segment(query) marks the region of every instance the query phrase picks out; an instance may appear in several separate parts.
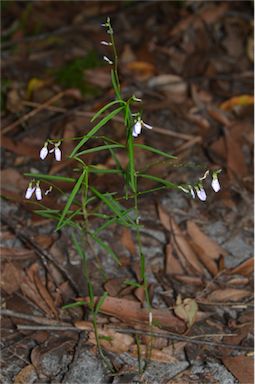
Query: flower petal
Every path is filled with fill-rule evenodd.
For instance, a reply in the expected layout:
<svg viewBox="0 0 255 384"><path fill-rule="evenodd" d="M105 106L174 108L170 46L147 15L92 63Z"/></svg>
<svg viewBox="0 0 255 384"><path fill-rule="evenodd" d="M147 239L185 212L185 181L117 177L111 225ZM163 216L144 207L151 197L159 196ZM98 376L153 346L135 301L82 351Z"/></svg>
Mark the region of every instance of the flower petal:
<svg viewBox="0 0 255 384"><path fill-rule="evenodd" d="M37 201L38 200L42 200L42 192L40 187L38 185L35 189L35 193Z"/></svg>
<svg viewBox="0 0 255 384"><path fill-rule="evenodd" d="M153 127L150 125L143 122L143 126L148 129L152 129Z"/></svg>
<svg viewBox="0 0 255 384"><path fill-rule="evenodd" d="M47 146L44 146L40 151L40 157L43 161L45 159L48 154L48 150Z"/></svg>
<svg viewBox="0 0 255 384"><path fill-rule="evenodd" d="M133 132L137 133L135 134L138 135L141 133L142 127L141 121L137 121L134 126L133 128Z"/></svg>
<svg viewBox="0 0 255 384"><path fill-rule="evenodd" d="M219 178L213 178L212 181L211 185L214 191L217 192L220 190L220 185L218 179Z"/></svg>
<svg viewBox="0 0 255 384"><path fill-rule="evenodd" d="M55 156L56 161L61 161L61 150L57 147L55 147L55 152L54 150Z"/></svg>
<svg viewBox="0 0 255 384"><path fill-rule="evenodd" d="M32 196L35 190L35 187L28 187L26 191L25 196L26 199L30 199Z"/></svg>
<svg viewBox="0 0 255 384"><path fill-rule="evenodd" d="M206 201L207 198L205 190L202 188L201 188L197 190L197 194L198 198L202 201Z"/></svg>

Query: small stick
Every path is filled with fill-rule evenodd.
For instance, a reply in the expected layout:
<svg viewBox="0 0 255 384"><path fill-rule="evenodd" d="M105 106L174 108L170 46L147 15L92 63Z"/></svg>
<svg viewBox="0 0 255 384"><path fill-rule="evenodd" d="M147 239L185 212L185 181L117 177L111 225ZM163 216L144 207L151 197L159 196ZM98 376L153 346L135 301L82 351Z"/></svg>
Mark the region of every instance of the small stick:
<svg viewBox="0 0 255 384"><path fill-rule="evenodd" d="M50 331L67 331L84 332L79 329L75 327L70 326L54 325L50 326L52 325L46 326L48 325L43 326L35 325L19 325L18 323L17 328L19 330L28 330L39 331L43 330Z"/></svg>
<svg viewBox="0 0 255 384"><path fill-rule="evenodd" d="M55 325L62 326L60 325L66 326L70 326L69 323L63 322L57 322L54 320L48 319L44 317L40 316L29 315L24 313L18 312L12 310L6 309L1 309L0 312L0 316L8 316L31 321L41 324L50 325Z"/></svg>
<svg viewBox="0 0 255 384"><path fill-rule="evenodd" d="M203 345L208 345L222 348L231 349L250 352L251 351L253 351L253 349L249 347L228 344L226 343L221 343L213 342L206 340L197 340L191 337L174 334L172 334L165 332L151 332L132 329L115 329L115 331L121 333L132 334L149 335L149 336L165 338L172 340L180 341L184 341L188 343ZM208 336L210 335L205 335Z"/></svg>
<svg viewBox="0 0 255 384"><path fill-rule="evenodd" d="M169 136L176 137L181 139L186 140L189 142L196 139L197 141L201 141L201 137L197 136L195 137L192 135L180 133L170 130L158 127L153 127L153 130L158 133ZM24 101L23 104L25 105L34 107L39 108L40 105L41 109L45 109L57 112L63 112L63 113L67 112L67 109L59 107L52 106L44 104L41 105L37 103L35 102ZM91 117L95 116L93 112L74 111L74 114L78 116ZM115 116L112 120L120 122L123 122L123 119L121 117Z"/></svg>
<svg viewBox="0 0 255 384"><path fill-rule="evenodd" d="M51 98L45 102L41 104L37 104L39 105L33 110L24 115L17 120L6 127L2 129L2 134L4 134L10 131L21 123L27 120L35 115L42 110L46 108L45 107L61 98L65 95L66 91L63 91L55 95Z"/></svg>

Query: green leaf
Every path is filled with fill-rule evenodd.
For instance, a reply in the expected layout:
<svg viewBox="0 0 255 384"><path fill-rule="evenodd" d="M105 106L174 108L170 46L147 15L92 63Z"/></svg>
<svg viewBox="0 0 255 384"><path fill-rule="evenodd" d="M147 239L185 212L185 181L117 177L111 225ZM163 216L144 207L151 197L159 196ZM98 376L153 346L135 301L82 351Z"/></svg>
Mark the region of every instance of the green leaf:
<svg viewBox="0 0 255 384"><path fill-rule="evenodd" d="M165 152L163 152L157 149L147 145L141 144L134 144L134 146L151 152L159 155L162 156L173 159L176 159L176 157L169 154Z"/></svg>
<svg viewBox="0 0 255 384"><path fill-rule="evenodd" d="M137 282L130 280L126 280L122 283L124 284L132 286L137 288L142 287L140 286L142 285Z"/></svg>
<svg viewBox="0 0 255 384"><path fill-rule="evenodd" d="M112 69L111 72L111 78L113 87L116 95L119 100L121 100L120 88L118 80L118 75L116 71Z"/></svg>
<svg viewBox="0 0 255 384"><path fill-rule="evenodd" d="M88 132L74 149L71 154L70 157L71 158L78 152L79 148L87 142L97 131L115 116L121 111L122 111L124 107L122 106L118 108L110 113L104 118L94 127Z"/></svg>
<svg viewBox="0 0 255 384"><path fill-rule="evenodd" d="M57 181L69 182L71 183L76 181L76 179L75 178L71 178L60 176L49 175L37 173L25 173L24 175L29 177L42 180Z"/></svg>
<svg viewBox="0 0 255 384"><path fill-rule="evenodd" d="M99 166L93 165L95 166L92 165L88 166L88 168L90 173L103 174L120 174L122 173L121 170L115 168L111 169L102 168Z"/></svg>
<svg viewBox="0 0 255 384"><path fill-rule="evenodd" d="M87 171L86 167L83 171L83 172L77 181L71 193L65 206L58 224L56 230L58 230L61 226L68 211L75 197L79 190L83 180Z"/></svg>
<svg viewBox="0 0 255 384"><path fill-rule="evenodd" d="M100 146L99 146L82 151L77 153L76 156L84 155L84 154L96 152L106 150L110 150L112 148L125 148L125 146L121 144L108 144Z"/></svg>
<svg viewBox="0 0 255 384"><path fill-rule="evenodd" d="M97 112L96 113L91 120L91 122L92 122L98 118L101 114L107 110L107 109L116 104L123 103L121 104L125 104L125 102L121 100L114 100L103 107Z"/></svg>
<svg viewBox="0 0 255 384"><path fill-rule="evenodd" d="M124 209L124 216L123 213L123 209L119 203L115 200L114 199L111 195L107 194L101 194L96 188L92 187L90 187L91 191L102 201L107 205L110 210L119 218L120 222L124 225L129 225L129 221L128 223L124 218L125 213L126 215L126 211Z"/></svg>
<svg viewBox="0 0 255 384"><path fill-rule="evenodd" d="M99 227L96 229L95 233L98 234L103 230L109 226L117 222L117 223L120 222L120 218L117 216L110 219L104 223ZM134 221L133 224L121 224L132 229L137 230L137 223L136 225ZM121 214L121 218L127 215L132 211L133 211L133 208L130 209L125 211ZM129 218L131 222L131 218L129 216Z"/></svg>
<svg viewBox="0 0 255 384"><path fill-rule="evenodd" d="M84 301L78 301L78 302L67 304L63 306L62 305L62 309L76 308L77 307L85 305L87 303Z"/></svg>
<svg viewBox="0 0 255 384"><path fill-rule="evenodd" d="M95 310L95 314L97 315L104 302L108 295L108 293L106 292L104 292L103 296L101 296L96 306Z"/></svg>
<svg viewBox="0 0 255 384"><path fill-rule="evenodd" d="M167 187L174 189L176 189L179 187L176 184L172 183L167 180L162 179L148 174L144 174L138 173L138 175L136 176L146 178L158 183L160 183L166 186Z"/></svg>

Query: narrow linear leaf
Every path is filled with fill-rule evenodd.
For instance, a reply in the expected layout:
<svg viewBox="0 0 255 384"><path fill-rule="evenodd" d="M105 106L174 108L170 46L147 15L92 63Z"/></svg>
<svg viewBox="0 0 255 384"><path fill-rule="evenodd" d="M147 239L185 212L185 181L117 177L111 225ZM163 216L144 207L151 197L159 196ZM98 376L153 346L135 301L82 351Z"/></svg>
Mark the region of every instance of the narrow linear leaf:
<svg viewBox="0 0 255 384"><path fill-rule="evenodd" d="M155 176L150 175L146 174L139 174L136 176L146 178L156 182L159 183L160 183L166 186L167 187L174 189L178 189L178 185L175 184L170 182L167 180L162 179Z"/></svg>
<svg viewBox="0 0 255 384"><path fill-rule="evenodd" d="M130 280L126 280L122 283L124 284L138 288L141 287L141 286L142 285L137 282Z"/></svg>
<svg viewBox="0 0 255 384"><path fill-rule="evenodd" d="M114 100L103 107L97 112L96 113L91 120L91 122L92 122L97 119L100 115L112 106L116 104L125 104L125 102L121 100Z"/></svg>
<svg viewBox="0 0 255 384"><path fill-rule="evenodd" d="M88 166L89 172L99 174L122 174L121 170L115 168L111 169L102 168L98 166Z"/></svg>
<svg viewBox="0 0 255 384"><path fill-rule="evenodd" d="M106 150L110 150L112 148L125 148L125 146L121 144L105 144L107 145L98 146L93 148L89 148L83 151L77 153L76 156L78 156L90 153Z"/></svg>
<svg viewBox="0 0 255 384"><path fill-rule="evenodd" d="M171 155L165 152L159 150L150 146L142 144L134 144L134 146L151 152L159 155L162 156L173 159L176 159L177 157Z"/></svg>
<svg viewBox="0 0 255 384"><path fill-rule="evenodd" d="M71 154L70 157L71 159L77 153L81 146L85 144L97 131L115 116L122 111L124 107L122 106L118 108L110 113L104 118L94 127L88 132L74 149Z"/></svg>
<svg viewBox="0 0 255 384"><path fill-rule="evenodd" d="M111 72L111 77L112 83L115 93L117 97L117 98L121 100L120 88L117 80L117 76L118 76L115 70L112 69Z"/></svg>
<svg viewBox="0 0 255 384"><path fill-rule="evenodd" d="M69 182L71 183L76 181L76 179L75 178L71 178L60 176L50 175L35 173L25 173L24 175L32 178L44 180L57 181Z"/></svg>
<svg viewBox="0 0 255 384"><path fill-rule="evenodd" d="M95 233L98 234L103 230L107 228L109 226L115 223L116 223L120 222L120 218L117 216L110 219L104 223L99 227L96 229ZM138 225L133 222L133 224L123 224L122 222L122 225L125 225L125 226L135 230L135 229L137 230ZM134 209L132 208L128 210L123 212L121 216L121 218L127 215Z"/></svg>
<svg viewBox="0 0 255 384"><path fill-rule="evenodd" d="M91 191L102 201L104 202L113 213L115 213L122 223L128 225L129 223L125 220L124 219L123 210L117 201L115 201L111 195L101 194L96 188L92 187L90 187Z"/></svg>
<svg viewBox="0 0 255 384"><path fill-rule="evenodd" d="M62 309L76 308L77 307L85 305L87 303L84 301L78 301L78 302L67 304L63 306L62 305Z"/></svg>
<svg viewBox="0 0 255 384"><path fill-rule="evenodd" d="M79 190L86 173L87 169L85 168L76 183L71 193L65 206L58 224L56 230L58 230L61 226L68 211L75 197Z"/></svg>
<svg viewBox="0 0 255 384"><path fill-rule="evenodd" d="M75 226L75 223L73 221L73 218L78 215L81 215L82 211L83 210L79 209L75 211L71 211L72 213L67 218L63 220L63 222L58 228L59 231L61 229L68 224L69 225L73 224L72 223L72 221ZM67 213L68 215L68 212Z"/></svg>
<svg viewBox="0 0 255 384"><path fill-rule="evenodd" d="M108 296L108 293L106 292L104 292L103 296L101 296L96 306L95 310L95 314L99 314L98 313L100 310L105 300Z"/></svg>

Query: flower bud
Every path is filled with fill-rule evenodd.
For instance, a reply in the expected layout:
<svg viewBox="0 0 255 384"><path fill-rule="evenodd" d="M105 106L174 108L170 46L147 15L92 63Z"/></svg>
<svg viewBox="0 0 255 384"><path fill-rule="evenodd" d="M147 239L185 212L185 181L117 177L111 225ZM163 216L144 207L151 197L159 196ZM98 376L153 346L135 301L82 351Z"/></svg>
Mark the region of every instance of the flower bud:
<svg viewBox="0 0 255 384"><path fill-rule="evenodd" d="M112 64L114 63L106 56L103 56L103 58L107 63Z"/></svg>

